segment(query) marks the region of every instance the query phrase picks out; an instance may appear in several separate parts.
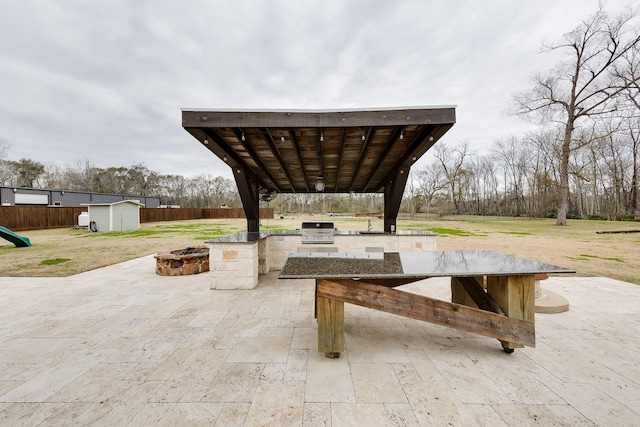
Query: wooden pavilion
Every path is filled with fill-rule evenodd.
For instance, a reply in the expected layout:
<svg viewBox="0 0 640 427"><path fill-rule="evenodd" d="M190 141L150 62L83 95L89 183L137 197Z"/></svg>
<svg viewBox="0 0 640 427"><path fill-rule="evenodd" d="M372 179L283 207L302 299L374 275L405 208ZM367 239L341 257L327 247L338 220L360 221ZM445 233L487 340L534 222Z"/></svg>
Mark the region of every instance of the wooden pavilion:
<svg viewBox="0 0 640 427"><path fill-rule="evenodd" d="M232 168L247 219L247 232L259 232L259 200L267 200L277 193L311 193L316 192L339 193L384 193L384 231L390 232L395 223L411 166L455 124L455 106L437 107L382 108L367 110L290 110L258 111L183 109L182 114L182 126L208 149Z"/></svg>

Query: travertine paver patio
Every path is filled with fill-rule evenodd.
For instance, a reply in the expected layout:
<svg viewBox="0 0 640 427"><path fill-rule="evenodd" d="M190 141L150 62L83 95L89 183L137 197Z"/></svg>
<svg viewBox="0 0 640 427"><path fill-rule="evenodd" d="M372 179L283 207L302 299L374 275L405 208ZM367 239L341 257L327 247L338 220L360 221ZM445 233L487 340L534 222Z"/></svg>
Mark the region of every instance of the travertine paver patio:
<svg viewBox="0 0 640 427"><path fill-rule="evenodd" d="M151 256L67 278L0 278L0 425L56 426L67 425L307 425L311 426L394 425L604 425L640 425L640 286L603 278L551 277L544 285L569 299L571 311L559 314L537 314L537 346L506 355L497 341L350 305L346 306L346 350L339 360L328 359L316 352L316 329L312 314L314 281L277 280L277 272L264 277L256 290L209 290L208 276L156 277L154 260ZM447 280L430 280L411 285L412 291L448 298Z"/></svg>

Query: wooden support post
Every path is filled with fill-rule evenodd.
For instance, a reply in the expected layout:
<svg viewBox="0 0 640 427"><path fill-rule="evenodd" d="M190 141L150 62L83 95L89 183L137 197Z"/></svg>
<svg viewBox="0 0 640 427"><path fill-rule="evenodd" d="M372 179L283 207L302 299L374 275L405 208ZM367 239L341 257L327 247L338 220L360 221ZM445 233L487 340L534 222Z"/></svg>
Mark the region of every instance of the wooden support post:
<svg viewBox="0 0 640 427"><path fill-rule="evenodd" d="M525 321L533 324L535 321L535 288L534 275L518 275L516 276L489 276L487 279L487 291L488 293L508 317ZM505 350L524 347L519 344L505 341L501 341Z"/></svg>
<svg viewBox="0 0 640 427"><path fill-rule="evenodd" d="M317 301L318 331L318 352L324 352L327 357L334 358L340 357L340 353L344 350L344 302L330 299L318 296Z"/></svg>
<svg viewBox="0 0 640 427"><path fill-rule="evenodd" d="M260 214L259 207L258 183L249 176L248 170L239 168L234 169L234 176L247 221L247 232L259 232Z"/></svg>
<svg viewBox="0 0 640 427"><path fill-rule="evenodd" d="M478 280L473 278L465 278L451 277L451 302L453 303L460 304L471 307L478 308L470 295L465 289L462 280L466 279L473 280Z"/></svg>
<svg viewBox="0 0 640 427"><path fill-rule="evenodd" d="M505 314L493 298L486 291L483 285L484 279L482 275L477 277L462 277L452 278L452 299L454 298L461 300L464 305L480 308L479 309L503 315Z"/></svg>
<svg viewBox="0 0 640 427"><path fill-rule="evenodd" d="M410 168L408 167L399 166L390 173L391 177L388 182L384 182L384 231L390 233L393 225L394 232L396 229L396 222L403 194L409 174Z"/></svg>

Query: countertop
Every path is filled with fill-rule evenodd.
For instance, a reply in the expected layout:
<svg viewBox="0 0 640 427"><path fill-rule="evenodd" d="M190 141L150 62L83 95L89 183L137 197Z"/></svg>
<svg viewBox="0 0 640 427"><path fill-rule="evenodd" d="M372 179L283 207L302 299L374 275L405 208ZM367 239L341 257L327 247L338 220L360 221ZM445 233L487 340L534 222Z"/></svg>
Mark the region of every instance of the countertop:
<svg viewBox="0 0 640 427"><path fill-rule="evenodd" d="M258 232L241 232L206 241L205 243L253 243L270 236L301 236L300 230L266 230ZM383 235L388 236L394 235L397 236L437 236L437 234L429 231L398 231L394 234L381 231L357 231L335 230L335 237L346 236L369 236L374 237Z"/></svg>
<svg viewBox="0 0 640 427"><path fill-rule="evenodd" d="M575 273L575 271L561 267L536 261L490 251L439 251L435 252L405 252L356 254L352 253L294 253L290 255L279 276L284 279L317 278L335 279L354 278L420 278L450 276L509 275L547 273Z"/></svg>

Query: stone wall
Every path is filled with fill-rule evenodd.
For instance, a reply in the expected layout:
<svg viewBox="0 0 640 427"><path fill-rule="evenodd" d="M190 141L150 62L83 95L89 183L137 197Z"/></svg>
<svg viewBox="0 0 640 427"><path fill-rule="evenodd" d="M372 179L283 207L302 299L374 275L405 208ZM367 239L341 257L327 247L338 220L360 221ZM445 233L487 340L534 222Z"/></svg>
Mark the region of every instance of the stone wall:
<svg viewBox="0 0 640 427"><path fill-rule="evenodd" d="M252 289L256 287L258 283L258 267L259 263L258 252L258 242L250 243L217 243L210 246L210 254L209 259L212 272L211 289Z"/></svg>
<svg viewBox="0 0 640 427"><path fill-rule="evenodd" d="M167 253L160 253L155 255L156 263L156 274L164 276L176 276L197 274L209 271L210 267L209 254L209 247L189 248L192 249L197 249L196 253L180 254L181 250L178 250Z"/></svg>

